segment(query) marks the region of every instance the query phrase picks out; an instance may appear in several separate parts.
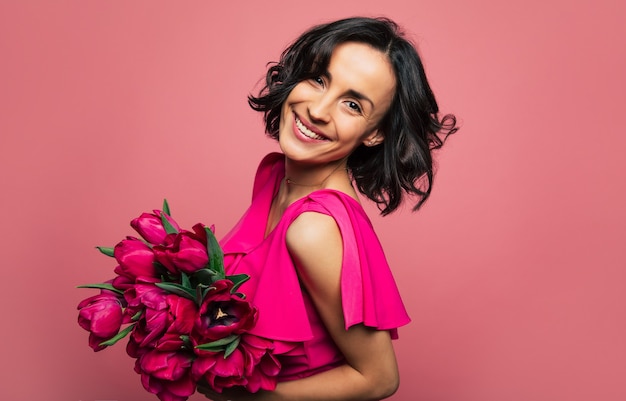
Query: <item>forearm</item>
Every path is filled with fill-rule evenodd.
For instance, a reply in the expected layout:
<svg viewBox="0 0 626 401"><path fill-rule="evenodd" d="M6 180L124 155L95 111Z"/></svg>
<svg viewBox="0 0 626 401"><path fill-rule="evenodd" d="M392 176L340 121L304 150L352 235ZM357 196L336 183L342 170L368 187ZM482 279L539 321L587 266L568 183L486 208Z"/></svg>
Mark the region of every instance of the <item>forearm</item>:
<svg viewBox="0 0 626 401"><path fill-rule="evenodd" d="M257 401L342 401L357 400L361 401L372 400L380 400L390 396L395 392L398 386L398 377L395 370L386 374L369 377L346 364L322 373L305 378L292 381L282 382L278 384L275 391L262 393L259 398L253 398Z"/></svg>

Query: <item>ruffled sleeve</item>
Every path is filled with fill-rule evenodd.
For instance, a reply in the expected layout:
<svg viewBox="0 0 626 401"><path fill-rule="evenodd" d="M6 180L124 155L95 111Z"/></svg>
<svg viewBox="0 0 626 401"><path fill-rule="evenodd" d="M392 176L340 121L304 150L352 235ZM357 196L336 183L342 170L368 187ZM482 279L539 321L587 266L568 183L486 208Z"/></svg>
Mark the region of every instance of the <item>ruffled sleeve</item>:
<svg viewBox="0 0 626 401"><path fill-rule="evenodd" d="M297 214L307 211L315 211L332 216L338 225L343 241L343 256L341 276L341 294L343 311L346 329L359 323L381 330L390 330L393 338L397 338L397 328L411 322L408 316L379 240L374 231L371 223L360 204L348 195L332 190L321 190L310 194L296 213Z"/></svg>
<svg viewBox="0 0 626 401"><path fill-rule="evenodd" d="M259 310L259 319L251 333L267 338L288 342L302 342L312 340L321 323L310 304L310 300L301 287L298 275L286 245L285 237L288 227L302 212L313 211L332 216L338 224L343 240L343 256L341 278L341 296L346 329L359 323L382 330L389 330L392 338L397 338L397 328L410 322L379 241L370 222L360 204L348 195L332 190L322 190L316 191L290 205L273 231L265 237L267 219L272 200L284 175L284 155L274 153L267 156L260 164L254 184L252 204L238 223L221 241L227 273L234 274L244 273L250 275L250 280L244 283L240 289Z"/></svg>

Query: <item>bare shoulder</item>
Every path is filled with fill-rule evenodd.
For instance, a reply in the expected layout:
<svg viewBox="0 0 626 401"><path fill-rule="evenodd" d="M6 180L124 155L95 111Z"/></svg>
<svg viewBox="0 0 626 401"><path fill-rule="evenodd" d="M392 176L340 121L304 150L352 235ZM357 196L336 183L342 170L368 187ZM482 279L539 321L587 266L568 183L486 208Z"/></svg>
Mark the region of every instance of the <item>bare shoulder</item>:
<svg viewBox="0 0 626 401"><path fill-rule="evenodd" d="M287 247L300 273L301 277L308 286L317 287L321 285L329 289L339 284L339 278L341 267L343 243L339 228L333 217L318 212L304 212L292 222L287 231L286 238Z"/></svg>
<svg viewBox="0 0 626 401"><path fill-rule="evenodd" d="M322 248L331 244L336 241L341 241L339 229L333 217L328 215L316 212L304 212L295 219L288 228L286 238L290 250L296 251L302 248Z"/></svg>

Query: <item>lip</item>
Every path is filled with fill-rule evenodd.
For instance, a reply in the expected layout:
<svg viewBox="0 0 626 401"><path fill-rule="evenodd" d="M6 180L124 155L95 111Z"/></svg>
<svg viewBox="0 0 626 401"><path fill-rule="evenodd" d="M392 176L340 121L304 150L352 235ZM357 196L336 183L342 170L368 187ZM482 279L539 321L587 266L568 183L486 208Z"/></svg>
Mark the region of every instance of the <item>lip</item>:
<svg viewBox="0 0 626 401"><path fill-rule="evenodd" d="M301 140L311 142L320 142L330 140L327 136L318 129L314 127L304 119L295 113L294 112L293 125L293 131ZM323 139L312 138L303 134L300 130L297 125L297 120L306 128L311 131L315 134Z"/></svg>

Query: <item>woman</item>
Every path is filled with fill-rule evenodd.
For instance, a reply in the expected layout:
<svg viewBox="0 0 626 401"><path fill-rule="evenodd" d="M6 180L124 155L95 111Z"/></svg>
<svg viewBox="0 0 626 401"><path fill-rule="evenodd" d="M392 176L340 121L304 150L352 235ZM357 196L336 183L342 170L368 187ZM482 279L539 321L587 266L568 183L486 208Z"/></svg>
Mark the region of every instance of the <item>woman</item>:
<svg viewBox="0 0 626 401"><path fill-rule="evenodd" d="M446 136L456 131L454 116L448 115L439 120L438 107L425 77L422 64L413 46L404 39L393 22L386 19L350 18L315 27L302 35L282 55L280 61L269 69L265 86L258 97L249 97L251 108L264 113L267 133L278 141L283 154L270 154L262 161L256 176L251 206L238 224L222 241L229 274L246 273L252 277L241 289L259 309L259 319L253 333L273 340L282 367L276 391L251 394L241 391L228 391L218 394L203 386L198 389L213 400L375 400L388 397L397 390L399 377L391 339L397 337L397 328L409 321L378 240L359 202L357 190L378 204L383 216L395 210L407 194L416 196L416 210L430 194L433 176L431 150L441 146Z"/></svg>

